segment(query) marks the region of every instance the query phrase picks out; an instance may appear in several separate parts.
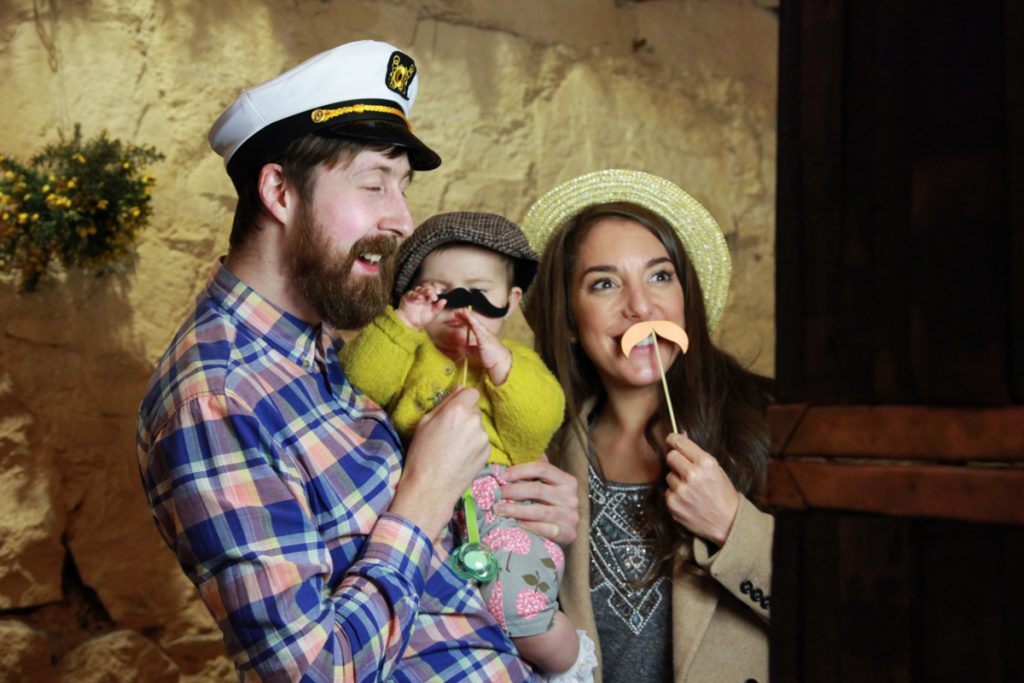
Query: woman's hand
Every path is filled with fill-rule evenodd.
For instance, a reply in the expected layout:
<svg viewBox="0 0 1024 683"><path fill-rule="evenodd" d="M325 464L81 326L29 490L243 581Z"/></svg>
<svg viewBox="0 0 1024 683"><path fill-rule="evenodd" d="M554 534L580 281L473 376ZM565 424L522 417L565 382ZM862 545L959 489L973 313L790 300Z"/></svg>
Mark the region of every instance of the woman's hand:
<svg viewBox="0 0 1024 683"><path fill-rule="evenodd" d="M542 454L540 460L507 468L503 474L506 483L501 488L501 501L495 506L494 513L520 520L521 526L563 546L569 545L576 540L579 517L579 504L576 478L549 463L546 456ZM513 502L531 499L532 504Z"/></svg>
<svg viewBox="0 0 1024 683"><path fill-rule="evenodd" d="M683 434L669 434L667 441L671 449L666 458L668 467L666 501L668 509L674 520L696 535L720 546L724 545L736 516L740 501L740 495L716 459Z"/></svg>

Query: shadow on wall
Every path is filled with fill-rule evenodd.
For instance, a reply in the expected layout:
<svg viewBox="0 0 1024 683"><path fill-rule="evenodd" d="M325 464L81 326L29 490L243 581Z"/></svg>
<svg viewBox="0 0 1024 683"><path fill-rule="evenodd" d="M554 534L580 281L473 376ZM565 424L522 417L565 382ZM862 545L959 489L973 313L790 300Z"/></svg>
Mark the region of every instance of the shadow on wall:
<svg viewBox="0 0 1024 683"><path fill-rule="evenodd" d="M126 295L132 279L129 275L96 277L78 271L46 281L36 293L16 295L12 284L0 285L0 411L0 636L13 645L0 660L0 680L60 680L56 678L25 678L29 671L63 677L76 670L115 670L119 663L136 672L144 659L153 672L196 672L223 653L220 635L155 529L141 489L135 452L135 424L138 404L152 369L131 337L133 312Z"/></svg>

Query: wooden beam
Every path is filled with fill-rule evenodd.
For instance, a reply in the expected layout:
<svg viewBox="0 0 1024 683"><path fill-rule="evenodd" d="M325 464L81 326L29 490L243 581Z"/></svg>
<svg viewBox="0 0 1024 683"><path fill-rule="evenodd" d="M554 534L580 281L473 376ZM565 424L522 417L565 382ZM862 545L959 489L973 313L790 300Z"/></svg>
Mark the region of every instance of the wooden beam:
<svg viewBox="0 0 1024 683"><path fill-rule="evenodd" d="M775 460L769 467L769 504L788 509L827 509L877 513L896 516L940 518L993 523L1024 524L1024 469L1001 469L931 465L859 465L818 462Z"/></svg>
<svg viewBox="0 0 1024 683"><path fill-rule="evenodd" d="M796 404L771 407L769 413L773 456L781 459L813 457L818 458L853 458L947 462L999 462L1024 466L1024 406L997 408L940 408L920 406L809 406Z"/></svg>

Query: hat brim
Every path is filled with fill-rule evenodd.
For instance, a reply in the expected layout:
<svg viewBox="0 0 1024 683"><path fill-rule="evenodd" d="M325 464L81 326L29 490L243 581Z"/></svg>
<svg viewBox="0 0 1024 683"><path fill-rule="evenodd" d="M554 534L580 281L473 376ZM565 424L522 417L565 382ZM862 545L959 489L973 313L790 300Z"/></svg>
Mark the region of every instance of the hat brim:
<svg viewBox="0 0 1024 683"><path fill-rule="evenodd" d="M406 149L412 170L423 171L435 169L442 163L440 157L413 134L401 110L388 101L342 102L296 114L267 125L245 141L227 162L227 171L237 189L293 140L309 134L327 137L347 138ZM343 115L323 121L316 118L316 114L322 111L332 112L332 108L347 110Z"/></svg>
<svg viewBox="0 0 1024 683"><path fill-rule="evenodd" d="M412 169L418 171L428 171L438 168L441 164L441 157L404 127L386 122L376 121L345 124L319 131L318 135L356 139L367 142L393 146L406 149Z"/></svg>
<svg viewBox="0 0 1024 683"><path fill-rule="evenodd" d="M701 286L709 329L714 330L720 320L726 304L731 273L731 261L727 244L719 224L700 203L672 182L645 172L619 169L610 169L587 174L561 184L543 195L529 210L521 226L536 251L542 254L551 235L582 210L593 205L617 202L627 202L639 205L659 215L673 227L679 237L696 272Z"/></svg>

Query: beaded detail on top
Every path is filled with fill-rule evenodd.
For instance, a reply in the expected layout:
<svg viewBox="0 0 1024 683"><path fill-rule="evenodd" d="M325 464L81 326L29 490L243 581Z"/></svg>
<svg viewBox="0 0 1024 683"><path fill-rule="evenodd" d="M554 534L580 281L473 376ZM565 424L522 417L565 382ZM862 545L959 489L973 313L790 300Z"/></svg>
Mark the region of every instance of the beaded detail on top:
<svg viewBox="0 0 1024 683"><path fill-rule="evenodd" d="M606 599L609 610L635 635L639 635L654 615L667 608L668 576L662 575L646 586L637 585L648 575L655 563L654 539L653 531L647 523L642 503L654 484L626 484L604 481L591 466L588 470L591 511L590 542L590 591L594 599Z"/></svg>

